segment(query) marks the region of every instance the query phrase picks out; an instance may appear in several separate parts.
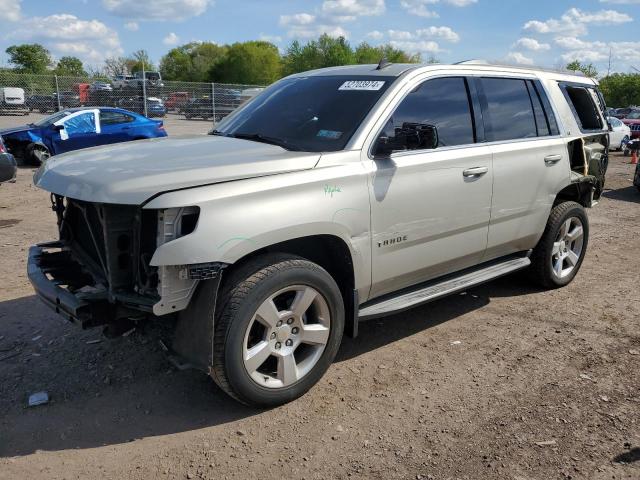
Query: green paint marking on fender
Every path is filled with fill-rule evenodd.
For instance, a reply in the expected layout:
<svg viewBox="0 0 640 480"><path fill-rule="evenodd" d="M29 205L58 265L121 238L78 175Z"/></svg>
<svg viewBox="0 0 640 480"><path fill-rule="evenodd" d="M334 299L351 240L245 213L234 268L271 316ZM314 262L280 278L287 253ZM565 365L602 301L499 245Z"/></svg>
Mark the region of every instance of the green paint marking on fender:
<svg viewBox="0 0 640 480"><path fill-rule="evenodd" d="M226 244L231 242L234 241L246 241L255 244L255 241L249 238L245 237L237 236L239 237L234 237L230 238L221 244L217 247L218 250L225 246Z"/></svg>
<svg viewBox="0 0 640 480"><path fill-rule="evenodd" d="M325 195L330 195L332 198L334 193L341 193L341 191L340 187L336 186L325 185L324 190Z"/></svg>

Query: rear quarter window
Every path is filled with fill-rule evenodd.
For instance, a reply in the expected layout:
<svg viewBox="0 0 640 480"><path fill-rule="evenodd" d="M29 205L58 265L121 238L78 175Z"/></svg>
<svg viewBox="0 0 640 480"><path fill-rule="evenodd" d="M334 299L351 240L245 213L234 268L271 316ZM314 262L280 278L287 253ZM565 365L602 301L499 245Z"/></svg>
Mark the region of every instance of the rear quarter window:
<svg viewBox="0 0 640 480"><path fill-rule="evenodd" d="M595 131L603 130L604 126L599 112L599 108L594 99L594 95L597 99L597 92L592 88L581 85L565 83L560 83L560 87L582 132Z"/></svg>

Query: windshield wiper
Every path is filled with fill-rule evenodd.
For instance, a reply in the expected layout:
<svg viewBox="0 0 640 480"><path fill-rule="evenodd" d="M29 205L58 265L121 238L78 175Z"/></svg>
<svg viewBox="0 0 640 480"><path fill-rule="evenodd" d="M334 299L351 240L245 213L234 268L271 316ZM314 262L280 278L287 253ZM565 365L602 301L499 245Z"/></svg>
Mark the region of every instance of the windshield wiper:
<svg viewBox="0 0 640 480"><path fill-rule="evenodd" d="M233 134L228 134L227 136L235 138L248 140L275 145L279 146L287 150L294 151L299 151L302 149L295 145L285 140L273 137L267 136L257 133L235 133Z"/></svg>

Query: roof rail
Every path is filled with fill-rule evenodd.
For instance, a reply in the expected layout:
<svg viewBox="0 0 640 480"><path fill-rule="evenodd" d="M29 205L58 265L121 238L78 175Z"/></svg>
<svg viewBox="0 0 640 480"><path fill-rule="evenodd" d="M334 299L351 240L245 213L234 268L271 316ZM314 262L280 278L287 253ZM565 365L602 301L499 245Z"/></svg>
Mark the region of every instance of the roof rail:
<svg viewBox="0 0 640 480"><path fill-rule="evenodd" d="M519 65L496 63L491 62L481 59L472 59L470 60L466 60L454 63L454 65L482 65L502 67L511 68L515 68L525 70L541 71L553 73L558 73L578 76L587 77L583 72L564 69L560 68L561 69L523 65Z"/></svg>

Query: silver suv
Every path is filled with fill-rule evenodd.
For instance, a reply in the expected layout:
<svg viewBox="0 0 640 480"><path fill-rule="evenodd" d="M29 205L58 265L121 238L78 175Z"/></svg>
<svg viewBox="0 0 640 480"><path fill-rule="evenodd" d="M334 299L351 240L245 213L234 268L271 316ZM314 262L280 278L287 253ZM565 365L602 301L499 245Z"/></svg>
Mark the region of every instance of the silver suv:
<svg viewBox="0 0 640 480"><path fill-rule="evenodd" d="M548 288L564 287L576 276L587 250L589 224L585 209L594 205L602 192L608 156L608 126L603 114L605 106L594 80L566 73L469 63L454 65L366 65L331 68L293 75L275 83L218 124L209 136L148 140L69 153L51 158L35 173L35 184L51 193L60 233L58 241L31 247L28 274L39 296L61 315L85 327L104 325L106 334L117 335L144 321L175 313L176 325L170 353L175 362L204 370L230 395L250 405L279 405L301 396L322 377L337 353L343 334L357 336L359 321L394 314L518 270L527 268L533 280Z"/></svg>

